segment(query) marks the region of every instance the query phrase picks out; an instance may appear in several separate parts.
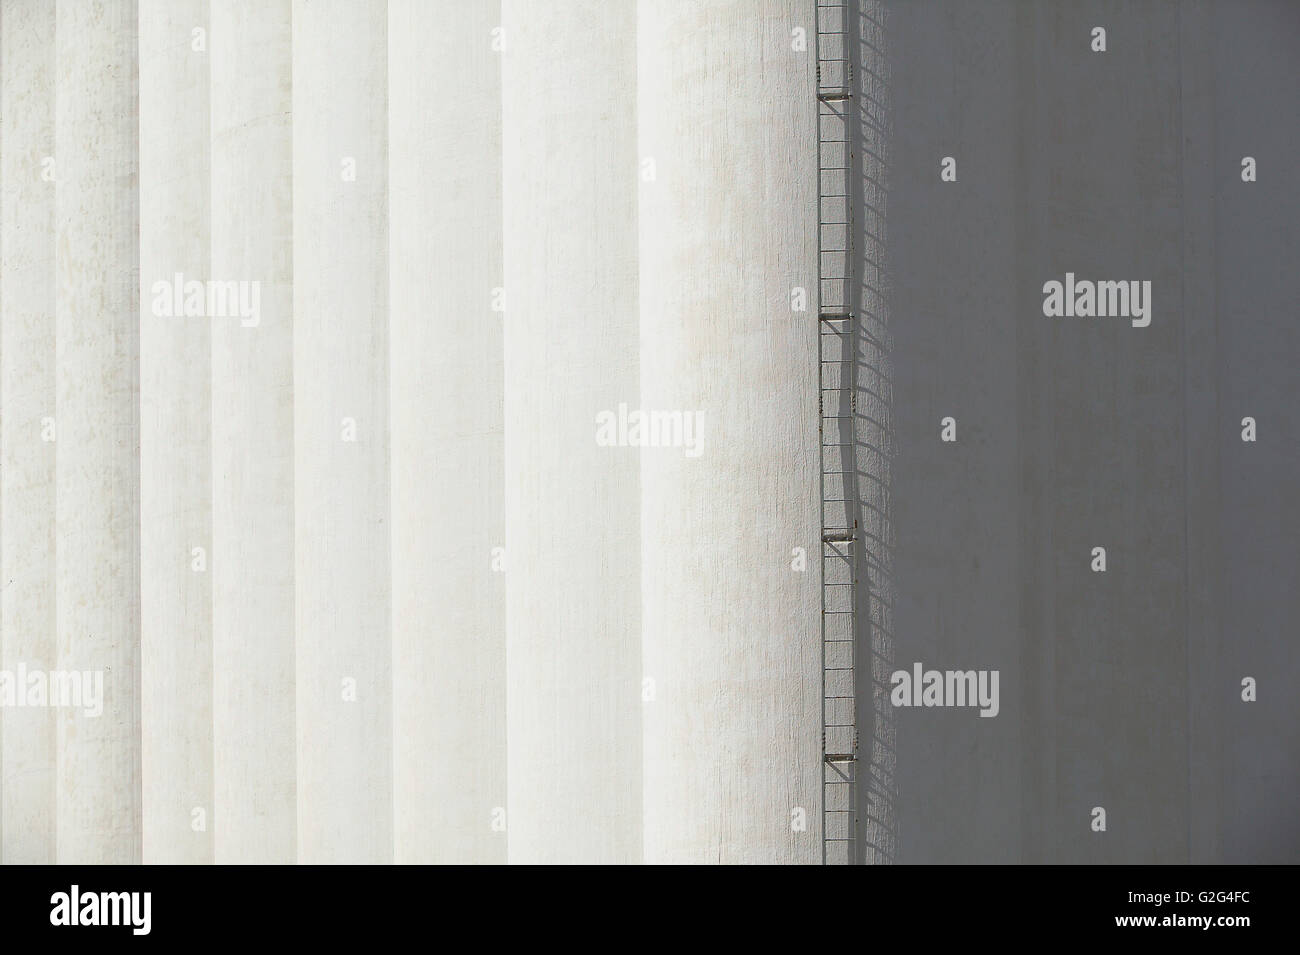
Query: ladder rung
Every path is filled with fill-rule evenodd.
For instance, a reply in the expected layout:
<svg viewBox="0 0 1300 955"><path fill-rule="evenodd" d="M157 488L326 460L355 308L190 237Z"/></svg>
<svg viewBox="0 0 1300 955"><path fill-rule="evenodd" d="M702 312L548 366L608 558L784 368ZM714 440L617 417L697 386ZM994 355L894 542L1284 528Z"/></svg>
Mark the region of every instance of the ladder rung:
<svg viewBox="0 0 1300 955"><path fill-rule="evenodd" d="M825 762L854 762L857 758L855 754L825 754Z"/></svg>

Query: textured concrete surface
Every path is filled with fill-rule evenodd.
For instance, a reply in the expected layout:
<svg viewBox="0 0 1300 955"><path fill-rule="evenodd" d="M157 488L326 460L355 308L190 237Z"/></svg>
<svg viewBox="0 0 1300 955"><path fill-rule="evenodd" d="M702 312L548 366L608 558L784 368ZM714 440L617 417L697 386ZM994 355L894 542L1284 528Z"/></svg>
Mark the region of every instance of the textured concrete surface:
<svg viewBox="0 0 1300 955"><path fill-rule="evenodd" d="M644 449L640 455L644 674L655 681L655 699L645 705L645 850L647 862L821 862L819 461L816 297L806 312L791 311L792 288L815 289L817 177L814 58L791 48L792 29L813 24L811 4L767 0L745 4L641 3L637 22L639 154L654 160L656 177L640 185L641 400L645 407L703 414L703 453L693 458L679 448ZM805 573L792 570L792 550L800 546L809 557ZM796 828L793 812L806 809L807 829Z"/></svg>
<svg viewBox="0 0 1300 955"><path fill-rule="evenodd" d="M103 671L103 714L92 719L76 708L56 711L56 854L58 863L115 864L141 862L140 755L140 612L139 409L137 9L133 1L99 3L59 2L54 36L56 89L55 298L57 451L55 464L57 665L60 670Z"/></svg>
<svg viewBox="0 0 1300 955"><path fill-rule="evenodd" d="M505 422L509 855L510 862L635 862L641 860L640 494L635 450L596 444L596 415L638 395L636 181L636 6L631 0L588 0L554 5L505 0L501 15L507 48L502 77L505 315Z"/></svg>
<svg viewBox="0 0 1300 955"><path fill-rule="evenodd" d="M202 0L142 0L139 6L140 127L140 389L141 653L142 815L144 863L190 864L212 862L212 616L211 328L215 321L203 316L155 315L154 282L174 283L175 273L200 282L209 279L210 150L194 147L209 137L209 62L206 49L195 51L193 30L208 30L208 4Z"/></svg>
<svg viewBox="0 0 1300 955"><path fill-rule="evenodd" d="M0 712L0 862L819 862L822 853L816 295L798 312L790 292L818 287L814 57L790 42L814 24L812 0L436 3L334 0L0 3L0 666L103 671L104 715L22 706ZM1294 275L1300 14L1290 2L863 1L855 6L855 308L863 319L853 405L859 554L859 859L877 862L1299 862L1296 614L1300 579ZM914 666L1001 671L999 712L891 706L888 675ZM1152 322L1043 316L1042 285L1072 272L1082 279L1150 281ZM174 275L260 284L258 318L154 316L151 284ZM625 406L693 416L696 447L603 447L596 416ZM1258 160L1258 182L1241 182L1241 157Z"/></svg>
<svg viewBox="0 0 1300 955"><path fill-rule="evenodd" d="M211 275L260 282L260 322L253 328L227 318L211 322L212 484L213 701L214 857L218 863L286 863L296 859L295 553L294 482L292 19L290 0L250 4L237 0L212 0L209 31L211 135Z"/></svg>
<svg viewBox="0 0 1300 955"><path fill-rule="evenodd" d="M389 5L390 339L392 442L392 555L395 847L397 862L505 862L507 819L493 819L493 810L506 808L506 728L505 563L492 551L505 546L503 471L503 313L493 310L493 291L503 286L501 218L501 56L491 41L500 22L500 4L393 0Z"/></svg>
<svg viewBox="0 0 1300 955"><path fill-rule="evenodd" d="M55 183L43 174L54 151L55 74L54 46L55 6L7 1L0 6L0 219L0 490L0 669L14 671L20 663L48 669L56 664L55 573L55 444L42 438L43 427L55 414ZM47 865L55 860L55 712L49 709L13 709L0 714L0 861Z"/></svg>
<svg viewBox="0 0 1300 955"><path fill-rule="evenodd" d="M392 794L388 340L387 7L350 2L304 3L293 6L293 160L295 549L298 857L302 863L389 862L392 858Z"/></svg>

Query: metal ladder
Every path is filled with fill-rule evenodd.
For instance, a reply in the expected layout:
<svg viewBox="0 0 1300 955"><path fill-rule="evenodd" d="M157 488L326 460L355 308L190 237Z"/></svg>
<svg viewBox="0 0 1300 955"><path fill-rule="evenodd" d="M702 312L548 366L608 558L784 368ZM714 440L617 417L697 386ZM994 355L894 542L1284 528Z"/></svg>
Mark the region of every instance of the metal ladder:
<svg viewBox="0 0 1300 955"><path fill-rule="evenodd" d="M852 172L849 114L852 83L850 52L850 0L818 0L816 13L817 103L819 177L818 222L819 433L821 449L822 567L822 730L823 864L854 864L857 860L857 784L858 748L855 663L858 527L854 514L857 495L854 385L856 368L855 320L852 310Z"/></svg>

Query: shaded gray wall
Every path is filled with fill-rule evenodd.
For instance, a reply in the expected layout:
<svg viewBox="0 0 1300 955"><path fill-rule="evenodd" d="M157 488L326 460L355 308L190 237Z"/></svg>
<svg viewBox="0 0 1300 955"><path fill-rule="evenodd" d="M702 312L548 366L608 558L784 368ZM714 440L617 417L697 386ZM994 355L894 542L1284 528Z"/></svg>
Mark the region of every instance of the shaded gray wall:
<svg viewBox="0 0 1300 955"><path fill-rule="evenodd" d="M1300 822L1295 811L1300 744L1296 618L1300 562L1294 489L1300 485L1295 416L1296 310L1287 284L1295 272L1300 8L1282 3L890 3L888 7L893 106L887 261L893 341L894 665L1001 670L1001 713L982 720L972 708L897 710L897 862L1300 862ZM1125 318L1044 318L1042 284L1071 270L1080 278L1153 282L1151 326L1134 329ZM1240 421L1247 414L1259 420L1259 442L1242 443ZM1259 182L1240 182L1241 156L1257 157ZM1239 699L1244 675L1260 680L1258 703ZM957 418L957 443L940 442L940 418ZM956 157L958 182L939 181L943 156ZM1092 547L1107 548L1107 573L1090 571ZM1092 27L1107 28L1107 52L1090 51ZM1107 832L1089 829L1093 806L1107 809Z"/></svg>

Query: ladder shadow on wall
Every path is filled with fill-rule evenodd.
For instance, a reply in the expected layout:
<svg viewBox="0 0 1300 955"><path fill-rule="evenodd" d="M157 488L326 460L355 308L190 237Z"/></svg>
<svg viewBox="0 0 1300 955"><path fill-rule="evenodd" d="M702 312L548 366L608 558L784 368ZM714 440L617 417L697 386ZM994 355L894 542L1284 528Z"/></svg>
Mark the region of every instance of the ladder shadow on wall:
<svg viewBox="0 0 1300 955"><path fill-rule="evenodd" d="M889 325L890 286L886 217L889 175L889 134L893 120L889 81L887 15L883 0L860 0L851 4L854 33L851 48L854 93L848 125L854 188L850 189L852 269L848 303L855 317L851 433L854 492L850 496L857 536L855 579L860 614L855 615L856 658L870 665L856 682L860 764L864 769L855 788L857 863L886 865L897 861L896 725L890 701L890 675L895 668L893 623L895 539L891 493L891 465L896 452L893 428L892 338Z"/></svg>

